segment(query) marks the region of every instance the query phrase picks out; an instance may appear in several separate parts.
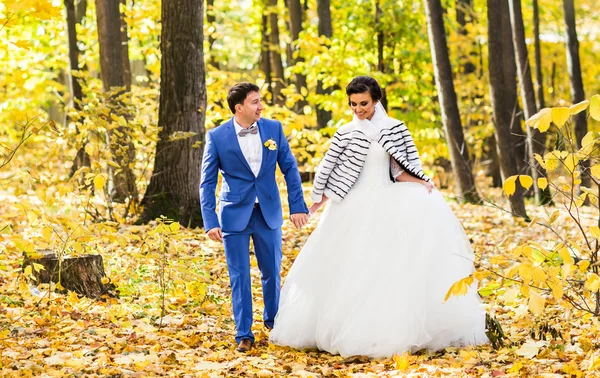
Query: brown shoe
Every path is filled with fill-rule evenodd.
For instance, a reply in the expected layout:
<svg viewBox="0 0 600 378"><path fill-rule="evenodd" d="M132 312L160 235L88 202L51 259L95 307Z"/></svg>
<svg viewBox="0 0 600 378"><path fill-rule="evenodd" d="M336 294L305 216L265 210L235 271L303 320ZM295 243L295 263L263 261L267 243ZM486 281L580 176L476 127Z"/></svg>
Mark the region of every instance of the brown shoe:
<svg viewBox="0 0 600 378"><path fill-rule="evenodd" d="M248 352L252 347L253 343L251 339L247 338L243 338L239 343L237 349L237 351L242 352Z"/></svg>

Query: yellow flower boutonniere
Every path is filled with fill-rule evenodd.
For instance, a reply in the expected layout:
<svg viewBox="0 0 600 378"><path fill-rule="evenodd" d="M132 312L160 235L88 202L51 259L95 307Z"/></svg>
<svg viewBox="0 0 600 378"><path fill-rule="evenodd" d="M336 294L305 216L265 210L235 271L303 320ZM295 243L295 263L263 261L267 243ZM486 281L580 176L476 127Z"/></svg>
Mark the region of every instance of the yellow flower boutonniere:
<svg viewBox="0 0 600 378"><path fill-rule="evenodd" d="M272 139L268 139L264 144L265 147L272 151L276 150L277 149L277 145L275 141L271 138Z"/></svg>

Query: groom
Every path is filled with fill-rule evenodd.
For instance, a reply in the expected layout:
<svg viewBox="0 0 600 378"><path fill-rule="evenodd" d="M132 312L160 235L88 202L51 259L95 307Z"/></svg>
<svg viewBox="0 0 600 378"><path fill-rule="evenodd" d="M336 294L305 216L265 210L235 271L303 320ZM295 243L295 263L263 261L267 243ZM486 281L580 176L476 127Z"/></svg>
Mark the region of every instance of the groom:
<svg viewBox="0 0 600 378"><path fill-rule="evenodd" d="M300 177L295 159L291 152L280 122L261 118L261 113L264 108L258 86L251 83L238 83L229 90L227 100L233 115L232 119L211 130L207 134L201 174L200 197L205 230L213 241L223 241L230 279L234 317L237 329L236 339L238 351L246 352L252 347L254 337L251 331L252 321L252 306L249 241L253 238L255 255L260 269L264 300L264 324L268 329L272 329L278 308L280 291L280 270L282 251L282 237L281 226L283 222L281 201L275 175L277 163L284 176L287 186L291 222L298 228L304 226L308 219L308 210L304 201ZM219 211L217 217L215 193L219 171L222 176Z"/></svg>

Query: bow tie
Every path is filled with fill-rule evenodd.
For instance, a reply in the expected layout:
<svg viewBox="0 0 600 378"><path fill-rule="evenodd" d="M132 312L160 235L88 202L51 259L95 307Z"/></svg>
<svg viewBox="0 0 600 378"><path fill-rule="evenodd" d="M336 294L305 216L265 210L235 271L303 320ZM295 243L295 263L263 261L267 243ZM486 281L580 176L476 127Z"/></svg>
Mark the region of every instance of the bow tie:
<svg viewBox="0 0 600 378"><path fill-rule="evenodd" d="M242 130L237 134L241 137L244 137L249 134L256 134L258 133L258 129L255 123L248 128L242 128Z"/></svg>

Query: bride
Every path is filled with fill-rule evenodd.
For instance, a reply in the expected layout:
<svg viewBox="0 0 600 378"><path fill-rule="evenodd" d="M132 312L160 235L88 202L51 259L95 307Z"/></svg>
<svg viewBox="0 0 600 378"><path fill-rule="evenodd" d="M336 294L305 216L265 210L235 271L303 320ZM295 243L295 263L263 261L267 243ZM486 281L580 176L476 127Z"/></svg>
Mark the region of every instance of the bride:
<svg viewBox="0 0 600 378"><path fill-rule="evenodd" d="M454 282L472 273L474 256L467 236L442 196L424 173L412 137L403 123L389 117L380 103L382 91L376 80L365 75L353 79L346 90L354 116L352 121L338 129L316 175L311 197L315 202L310 209L313 214L329 199L330 203L325 209L317 226L292 266L282 290L279 309L270 338L274 344L302 348L315 348L344 356L361 355L373 357L384 357L425 348L435 350L450 346L460 346L486 343L485 315L474 283L466 296L452 297L445 303L444 296Z"/></svg>

